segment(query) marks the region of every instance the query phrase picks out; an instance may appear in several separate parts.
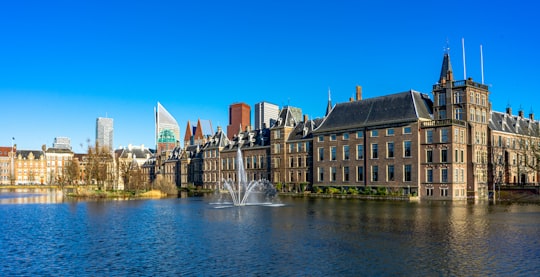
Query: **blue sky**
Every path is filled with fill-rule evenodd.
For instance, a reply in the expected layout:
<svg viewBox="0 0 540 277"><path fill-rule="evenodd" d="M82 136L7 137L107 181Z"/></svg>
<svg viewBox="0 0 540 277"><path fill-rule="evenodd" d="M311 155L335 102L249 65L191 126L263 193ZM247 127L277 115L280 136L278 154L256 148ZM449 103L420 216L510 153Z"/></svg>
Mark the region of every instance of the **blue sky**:
<svg viewBox="0 0 540 277"><path fill-rule="evenodd" d="M228 125L228 105L243 101L251 106L260 101L268 101L281 106L288 104L299 107L312 118L324 116L329 87L333 103L344 102L354 95L356 85L362 85L364 99L413 89L430 94L432 85L438 80L445 45L448 40L455 78L463 79L461 39L465 39L467 76L481 82L479 45L483 45L485 83L490 85L492 108L502 112L509 103L516 114L520 107L528 114L532 109L540 119L540 106L536 99L540 60L534 49L540 45L538 11L540 5L532 1L236 1L31 1L19 0L0 3L0 92L1 98L0 145L10 146L12 136L20 149L38 149L44 144L51 146L55 136L71 137L74 152L85 152L87 140L95 141L95 118L106 115L114 119L114 146L132 144L154 146L154 123L153 108L159 100L177 120L183 137L187 120L209 119L215 127Z"/></svg>

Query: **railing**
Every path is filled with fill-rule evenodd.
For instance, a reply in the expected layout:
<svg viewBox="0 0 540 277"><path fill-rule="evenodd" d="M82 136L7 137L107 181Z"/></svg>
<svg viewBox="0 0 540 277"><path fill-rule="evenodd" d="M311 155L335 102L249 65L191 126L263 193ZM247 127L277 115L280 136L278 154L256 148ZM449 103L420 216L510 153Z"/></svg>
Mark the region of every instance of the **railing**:
<svg viewBox="0 0 540 277"><path fill-rule="evenodd" d="M486 90L488 90L488 86L486 85L475 82L471 79L469 80L465 80L453 81L452 83L452 87L470 86L475 87ZM439 84L434 84L433 87L434 90L443 88L447 87L443 84L437 83Z"/></svg>
<svg viewBox="0 0 540 277"><path fill-rule="evenodd" d="M466 127L466 122L461 120L453 119L443 119L441 120L436 120L421 122L421 126L422 128L435 127L453 125L457 125L461 126Z"/></svg>

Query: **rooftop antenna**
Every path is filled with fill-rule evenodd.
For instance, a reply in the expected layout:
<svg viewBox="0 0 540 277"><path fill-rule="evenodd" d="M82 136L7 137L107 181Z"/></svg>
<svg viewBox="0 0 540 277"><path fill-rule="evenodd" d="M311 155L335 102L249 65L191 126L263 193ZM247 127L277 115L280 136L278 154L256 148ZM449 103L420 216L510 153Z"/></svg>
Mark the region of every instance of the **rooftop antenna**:
<svg viewBox="0 0 540 277"><path fill-rule="evenodd" d="M483 57L483 53L482 44L480 44L480 52L481 68L481 81L483 85L484 83L484 74Z"/></svg>
<svg viewBox="0 0 540 277"><path fill-rule="evenodd" d="M465 53L464 38L462 38L462 49L463 65L464 69L463 74L463 79L465 80L467 79L466 74L466 60Z"/></svg>

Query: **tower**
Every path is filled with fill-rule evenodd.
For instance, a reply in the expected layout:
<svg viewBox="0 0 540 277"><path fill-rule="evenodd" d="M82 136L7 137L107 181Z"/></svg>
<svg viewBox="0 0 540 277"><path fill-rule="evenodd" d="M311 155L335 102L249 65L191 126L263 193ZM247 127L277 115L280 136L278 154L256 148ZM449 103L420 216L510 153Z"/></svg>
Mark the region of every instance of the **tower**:
<svg viewBox="0 0 540 277"><path fill-rule="evenodd" d="M111 118L98 117L96 121L96 144L98 147L102 147L107 149L111 151L113 151L113 135L114 131L113 126L113 119Z"/></svg>
<svg viewBox="0 0 540 277"><path fill-rule="evenodd" d="M279 115L279 107L276 105L265 101L255 104L255 129L258 130L265 128L270 128L276 121Z"/></svg>
<svg viewBox="0 0 540 277"><path fill-rule="evenodd" d="M451 131L448 135L451 143L451 150L455 150L459 148L458 152L451 151L452 161L461 161L460 157L454 157L460 155L461 147L466 147L466 157L464 161L467 167L464 180L467 186L467 196L477 198L487 197L488 170L488 127L491 110L489 102L489 91L486 85L475 82L470 77L465 80L454 80L448 49L444 54L438 83L433 86L433 94L434 98L433 109L434 119L437 120L439 126L445 125L452 126ZM459 179L460 172L452 175L453 179ZM462 130L457 126L464 126L465 130L463 135Z"/></svg>
<svg viewBox="0 0 540 277"><path fill-rule="evenodd" d="M230 105L229 110L229 124L227 127L227 136L231 141L234 136L238 134L241 129L251 126L250 110L250 106L244 103L235 103Z"/></svg>

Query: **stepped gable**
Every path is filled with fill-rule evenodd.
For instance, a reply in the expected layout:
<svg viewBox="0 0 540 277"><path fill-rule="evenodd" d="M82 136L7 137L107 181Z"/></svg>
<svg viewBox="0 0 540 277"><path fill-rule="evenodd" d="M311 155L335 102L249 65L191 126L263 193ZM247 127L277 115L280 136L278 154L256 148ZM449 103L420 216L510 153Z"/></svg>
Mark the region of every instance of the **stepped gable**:
<svg viewBox="0 0 540 277"><path fill-rule="evenodd" d="M492 111L490 114L489 124L489 128L496 131L514 134L540 136L540 122L524 117L515 115L511 115L507 113Z"/></svg>
<svg viewBox="0 0 540 277"><path fill-rule="evenodd" d="M428 95L416 91L410 90L410 91L357 101L336 104L330 113L315 131L320 132L331 131L352 128L366 127L380 125L414 121L420 119L432 120L433 116L432 108L433 104Z"/></svg>

